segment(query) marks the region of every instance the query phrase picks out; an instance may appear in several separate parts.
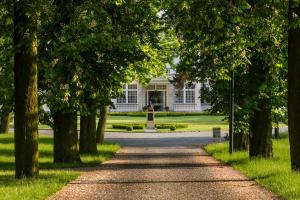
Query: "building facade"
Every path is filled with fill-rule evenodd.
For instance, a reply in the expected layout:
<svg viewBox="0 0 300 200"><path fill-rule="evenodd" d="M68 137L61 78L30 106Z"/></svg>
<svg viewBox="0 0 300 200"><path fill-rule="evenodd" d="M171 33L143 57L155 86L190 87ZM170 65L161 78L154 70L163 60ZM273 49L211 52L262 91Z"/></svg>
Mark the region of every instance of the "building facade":
<svg viewBox="0 0 300 200"><path fill-rule="evenodd" d="M156 112L163 111L186 112L201 112L206 110L210 108L210 105L201 99L201 87L205 87L205 84L197 83L189 85L185 85L185 87L180 89L176 88L173 84L170 83L169 78L171 78L173 73L169 69L168 78L158 78L151 80L147 86L144 86L138 82L135 82L131 84L126 84L123 88L123 95L113 100L115 107L116 108L109 111L114 112L132 112L141 111L145 110L150 101Z"/></svg>

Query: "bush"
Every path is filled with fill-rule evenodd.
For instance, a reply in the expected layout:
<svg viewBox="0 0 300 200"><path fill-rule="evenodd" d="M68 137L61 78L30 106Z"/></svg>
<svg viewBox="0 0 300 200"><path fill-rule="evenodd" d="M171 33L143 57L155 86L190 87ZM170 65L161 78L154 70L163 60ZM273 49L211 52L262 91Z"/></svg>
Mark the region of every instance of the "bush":
<svg viewBox="0 0 300 200"><path fill-rule="evenodd" d="M160 129L171 129L171 127L175 127L175 129L180 128L188 128L188 124L180 123L181 124L177 123L179 124L175 123L169 123L167 124L157 124L156 123L155 128Z"/></svg>
<svg viewBox="0 0 300 200"><path fill-rule="evenodd" d="M133 124L133 129L144 129L145 128L145 124Z"/></svg>
<svg viewBox="0 0 300 200"><path fill-rule="evenodd" d="M128 125L126 129L128 131L132 131L133 130L133 126L129 125Z"/></svg>
<svg viewBox="0 0 300 200"><path fill-rule="evenodd" d="M176 128L173 124L170 128L171 131L175 131L176 129Z"/></svg>
<svg viewBox="0 0 300 200"><path fill-rule="evenodd" d="M138 124L112 124L112 128L115 129L124 129L129 131L136 130L141 130L145 128L146 124L142 123ZM155 124L155 128L160 129L171 129L171 127L175 127L175 131L177 129L184 128L188 128L188 124L182 123L157 123L159 124Z"/></svg>
<svg viewBox="0 0 300 200"><path fill-rule="evenodd" d="M123 129L128 130L130 131L139 129L143 129L145 128L145 124L112 124L112 128L115 129Z"/></svg>

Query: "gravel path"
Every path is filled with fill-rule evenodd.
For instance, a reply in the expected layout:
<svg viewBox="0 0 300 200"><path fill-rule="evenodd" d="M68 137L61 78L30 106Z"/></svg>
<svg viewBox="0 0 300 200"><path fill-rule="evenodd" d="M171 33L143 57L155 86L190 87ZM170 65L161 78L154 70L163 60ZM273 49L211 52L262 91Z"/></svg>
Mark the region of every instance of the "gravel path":
<svg viewBox="0 0 300 200"><path fill-rule="evenodd" d="M274 195L256 184L243 175L229 167L217 161L205 153L200 146L207 142L213 140L207 135L199 133L142 134L143 135L123 133L125 134L110 134L107 139L112 141L119 142L123 146L115 158L96 168L91 168L85 172L76 180L70 183L60 191L48 199L55 200L62 200L66 199L79 200L89 200L93 199L110 200L160 200L164 199L177 200L211 200L221 199L228 200L261 199L263 200L276 199Z"/></svg>

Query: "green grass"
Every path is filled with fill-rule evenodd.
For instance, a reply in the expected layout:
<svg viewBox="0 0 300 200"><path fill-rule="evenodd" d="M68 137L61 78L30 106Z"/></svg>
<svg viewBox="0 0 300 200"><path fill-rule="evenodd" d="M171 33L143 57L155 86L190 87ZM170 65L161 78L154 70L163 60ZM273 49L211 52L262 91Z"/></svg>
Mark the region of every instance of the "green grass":
<svg viewBox="0 0 300 200"><path fill-rule="evenodd" d="M206 151L210 154L217 159L227 163L231 165L257 182L262 185L269 189L273 192L281 197L281 199L298 200L300 199L300 173L291 172L289 149L289 143L287 135L285 133L280 140L273 140L274 154L274 158L270 159L261 159L257 158L250 161L248 158L248 152L236 152L231 156L229 155L228 150L228 143L211 144L205 147Z"/></svg>
<svg viewBox="0 0 300 200"><path fill-rule="evenodd" d="M155 118L155 122L160 123L186 123L188 124L188 128L180 129L176 129L175 133L176 132L189 131L211 131L213 127L219 127L223 130L228 130L228 125L227 121L223 121L224 117L225 116L219 115L206 115L202 114L204 115L188 116L175 116L159 117ZM146 117L140 116L113 116L109 115L108 117L106 129L107 132L140 132L143 130L139 130L127 131L123 129L114 129L112 128L112 124L123 124L142 123L146 123ZM50 127L49 126L40 124L38 129L50 129ZM170 132L170 129L160 129L159 132ZM79 117L78 119L78 127L79 125ZM13 127L13 125L11 122L11 127Z"/></svg>
<svg viewBox="0 0 300 200"><path fill-rule="evenodd" d="M39 160L41 169L39 177L35 179L16 180L14 177L14 162L13 139L13 134L1 134L0 137L0 199L11 200L19 199L20 200L26 199L31 200L40 199L44 199L60 189L65 185L79 176L80 172L73 168L80 167L97 166L102 162L112 157L119 148L119 146L115 144L111 144L107 143L101 146L98 146L99 154L91 156L92 155L81 155L83 163L81 164L53 164L53 139L48 136L40 136L39 151L40 149L40 156Z"/></svg>
<svg viewBox="0 0 300 200"><path fill-rule="evenodd" d="M211 131L213 127L221 127L222 130L227 130L228 126L226 121L223 121L224 117L225 116L223 116L201 115L199 116L185 116L159 117L155 118L155 122L160 123L186 123L188 124L188 128L180 129L175 130L177 131ZM108 118L106 131L113 132L123 131L125 130L112 129L112 128L111 124L115 124L138 123L146 123L146 117L132 116L109 116ZM161 132L170 132L170 130L168 129L162 129L158 131ZM140 132L140 130L135 130L131 132Z"/></svg>

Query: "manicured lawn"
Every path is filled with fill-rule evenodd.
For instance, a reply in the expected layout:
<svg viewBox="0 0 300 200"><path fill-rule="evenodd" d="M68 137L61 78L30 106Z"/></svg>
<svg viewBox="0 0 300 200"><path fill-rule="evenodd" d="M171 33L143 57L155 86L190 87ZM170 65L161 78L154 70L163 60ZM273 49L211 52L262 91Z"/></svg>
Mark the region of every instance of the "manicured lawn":
<svg viewBox="0 0 300 200"><path fill-rule="evenodd" d="M1 134L0 137L0 199L10 200L21 199L35 200L36 199L44 199L60 189L65 185L79 176L81 173L71 168L80 167L97 166L102 162L112 157L119 148L119 146L115 144L109 144L107 143L101 146L98 146L99 154L93 156L87 155L81 155L83 163L81 164L52 164L53 158L53 139L48 136L40 136L40 142L39 146L40 152L40 169L41 167L39 178L31 180L16 180L14 177L14 162L13 139L13 134Z"/></svg>
<svg viewBox="0 0 300 200"><path fill-rule="evenodd" d="M226 121L223 121L224 117L225 116L219 116L204 115L200 116L189 116L163 117L159 117L155 118L155 122L160 123L186 123L188 124L188 128L182 129L178 129L175 131L211 131L213 127L221 127L222 130L227 130L228 126ZM114 123L146 123L146 118L144 117L128 116L109 116L108 118L106 131L114 132L117 131L123 131L125 130L112 129L111 124ZM170 130L168 129L163 129L158 131L162 132L170 132ZM140 132L142 130L136 130L136 132Z"/></svg>
<svg viewBox="0 0 300 200"><path fill-rule="evenodd" d="M272 191L277 194L283 199L296 200L300 200L300 173L292 173L290 165L289 144L288 137L285 133L280 140L273 140L274 154L274 158L269 160L261 159L256 159L249 161L247 152L235 152L232 157L228 154L228 143L211 144L205 147L206 151L210 154L217 159L225 162L231 165L254 180Z"/></svg>
<svg viewBox="0 0 300 200"><path fill-rule="evenodd" d="M177 131L211 131L213 127L221 127L222 130L228 130L228 124L226 120L223 120L225 116L216 115L218 116L210 115L202 115L198 116L185 116L159 117L155 118L155 122L158 123L186 123L188 124L188 128L180 129L175 130ZM106 129L107 132L127 132L126 130L122 129L112 129L112 124L127 123L146 123L146 117L136 116L108 116L107 124ZM38 129L50 129L50 127L49 126L40 124ZM160 129L159 132L170 132L170 130L168 129ZM143 130L134 130L130 132L143 132ZM79 117L78 119L78 128L79 126ZM10 126L13 127L13 121Z"/></svg>

